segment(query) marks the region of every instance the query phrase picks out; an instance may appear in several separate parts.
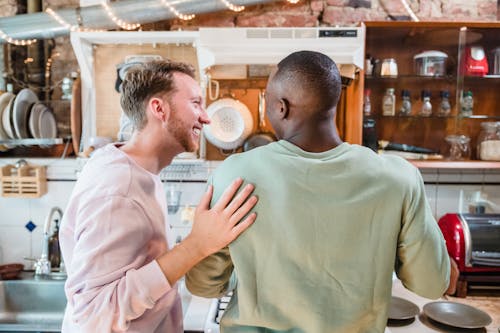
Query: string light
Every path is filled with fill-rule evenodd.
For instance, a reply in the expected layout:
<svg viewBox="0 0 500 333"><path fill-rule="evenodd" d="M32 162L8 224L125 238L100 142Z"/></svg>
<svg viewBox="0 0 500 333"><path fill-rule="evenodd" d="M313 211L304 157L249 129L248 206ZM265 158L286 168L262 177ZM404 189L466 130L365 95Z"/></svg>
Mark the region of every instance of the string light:
<svg viewBox="0 0 500 333"><path fill-rule="evenodd" d="M70 24L66 21L58 14L50 8L47 8L46 11L51 17L61 25L67 29L73 32L75 31L94 32L101 32L106 30L98 29L93 29L82 27L80 27L76 25L72 25Z"/></svg>
<svg viewBox="0 0 500 333"><path fill-rule="evenodd" d="M238 12L243 11L245 8L245 6L241 6L235 5L226 0L219 0L222 2L226 5L226 7L233 11Z"/></svg>
<svg viewBox="0 0 500 333"><path fill-rule="evenodd" d="M117 25L123 29L128 30L134 30L142 26L138 23L128 23L118 18L113 12L111 8L106 2L102 2L101 4L105 10L110 19Z"/></svg>
<svg viewBox="0 0 500 333"><path fill-rule="evenodd" d="M20 40L14 39L9 36L1 30L0 31L0 38L1 38L8 42L8 43L20 46L32 45L38 41L36 39L32 39Z"/></svg>
<svg viewBox="0 0 500 333"><path fill-rule="evenodd" d="M71 31L77 31L78 29L79 28L75 25L71 25L66 21L63 18L50 8L47 8L46 11L51 17L61 25L67 29Z"/></svg>
<svg viewBox="0 0 500 333"><path fill-rule="evenodd" d="M172 13L176 15L179 19L184 20L190 20L194 18L195 16L194 14L190 14L186 15L179 12L171 5L165 0L161 0L163 5L167 7Z"/></svg>

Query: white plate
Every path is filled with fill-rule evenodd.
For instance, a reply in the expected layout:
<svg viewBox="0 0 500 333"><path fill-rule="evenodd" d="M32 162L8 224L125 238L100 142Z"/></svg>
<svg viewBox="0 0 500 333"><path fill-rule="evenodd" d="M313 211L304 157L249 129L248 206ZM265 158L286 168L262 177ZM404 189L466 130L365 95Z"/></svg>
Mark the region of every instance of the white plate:
<svg viewBox="0 0 500 333"><path fill-rule="evenodd" d="M12 116L11 116L13 108L13 105L16 97L13 97L4 109L2 115L2 126L6 134L9 139L14 139L16 138L14 132L14 130L12 122Z"/></svg>
<svg viewBox="0 0 500 333"><path fill-rule="evenodd" d="M18 93L14 102L13 108L13 112L12 116L15 132L16 137L20 139L29 138L28 127L28 117L29 111L31 107L34 103L38 102L38 97L31 89L25 88Z"/></svg>
<svg viewBox="0 0 500 333"><path fill-rule="evenodd" d="M7 92L0 95L0 119L2 119L3 113L6 108L9 104L11 100L15 97L15 95L9 92ZM9 139L9 137L5 131L2 124L0 124L0 140L4 140Z"/></svg>
<svg viewBox="0 0 500 333"><path fill-rule="evenodd" d="M39 125L40 137L43 138L56 138L57 136L57 126L55 118L52 112L49 108L44 108L39 117Z"/></svg>
<svg viewBox="0 0 500 333"><path fill-rule="evenodd" d="M43 103L37 102L39 103L35 103L31 109L28 123L30 132L33 137L38 139L42 138L40 131L40 118L42 114L43 110L47 108Z"/></svg>

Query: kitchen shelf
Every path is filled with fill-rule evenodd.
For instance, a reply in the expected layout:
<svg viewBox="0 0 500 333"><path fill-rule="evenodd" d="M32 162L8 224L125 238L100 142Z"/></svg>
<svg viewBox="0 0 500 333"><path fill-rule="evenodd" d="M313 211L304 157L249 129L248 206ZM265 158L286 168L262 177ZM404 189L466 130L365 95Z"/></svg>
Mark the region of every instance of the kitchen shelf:
<svg viewBox="0 0 500 333"><path fill-rule="evenodd" d="M371 115L370 118L379 119L400 119L404 120L415 119L439 119L443 120L452 119L470 119L493 120L500 120L500 116L486 115L459 116L452 115L444 116L433 115L429 116L409 115L396 115L392 116L386 115Z"/></svg>
<svg viewBox="0 0 500 333"><path fill-rule="evenodd" d="M409 160L413 165L420 169L500 169L500 162L490 161L472 161L474 160L466 161L451 161L447 160L439 161L429 161L413 160Z"/></svg>
<svg viewBox="0 0 500 333"><path fill-rule="evenodd" d="M65 138L51 138L39 139L31 138L23 139L1 140L0 139L0 144L7 145L16 146L20 146L43 145L53 145L62 144L71 140L71 139L72 138L69 137Z"/></svg>
<svg viewBox="0 0 500 333"><path fill-rule="evenodd" d="M430 76L411 74L400 74L396 76L373 76L367 75L366 74L365 79L371 81L389 81L402 80L400 79L407 80L439 80L454 81L456 80L456 76L447 75L443 76Z"/></svg>

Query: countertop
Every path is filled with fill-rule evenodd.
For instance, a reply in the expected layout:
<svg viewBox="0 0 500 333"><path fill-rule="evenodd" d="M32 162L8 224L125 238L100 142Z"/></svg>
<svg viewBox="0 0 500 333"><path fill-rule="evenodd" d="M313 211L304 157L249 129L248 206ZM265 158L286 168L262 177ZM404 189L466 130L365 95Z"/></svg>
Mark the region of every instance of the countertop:
<svg viewBox="0 0 500 333"><path fill-rule="evenodd" d="M473 306L489 314L492 319L492 323L485 328L477 329L461 329L439 324L428 319L422 311L424 305L435 300L427 299L417 295L404 288L400 280L395 280L393 283L392 295L406 299L418 305L421 311L419 315L414 320L401 322L401 326L395 326L391 322L385 333L420 333L435 332L458 333L500 333L500 293L494 291L486 293L488 295L473 294L465 298L461 298L446 296L438 300L445 301L457 302Z"/></svg>

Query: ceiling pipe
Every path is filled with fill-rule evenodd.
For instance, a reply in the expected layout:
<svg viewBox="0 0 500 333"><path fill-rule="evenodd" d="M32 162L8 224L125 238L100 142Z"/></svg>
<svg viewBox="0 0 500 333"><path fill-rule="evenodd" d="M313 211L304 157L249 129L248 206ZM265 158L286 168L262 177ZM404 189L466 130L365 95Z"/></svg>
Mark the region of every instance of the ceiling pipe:
<svg viewBox="0 0 500 333"><path fill-rule="evenodd" d="M69 34L70 29L55 20L52 16L45 12L40 13L24 14L0 18L0 30L10 37L17 40L30 39L49 39ZM131 24L136 23L142 24L156 22L164 20L176 19L177 17L171 10L167 8L161 0L125 0L107 3L116 17ZM95 6L80 7L69 9L54 10L55 13L71 26L77 26L92 29L120 29L110 18L102 5L93 5ZM164 0L182 14L200 14L225 10L229 10L221 0ZM235 5L248 6L273 2L278 0L239 0L230 2ZM6 41L0 38L0 44Z"/></svg>

